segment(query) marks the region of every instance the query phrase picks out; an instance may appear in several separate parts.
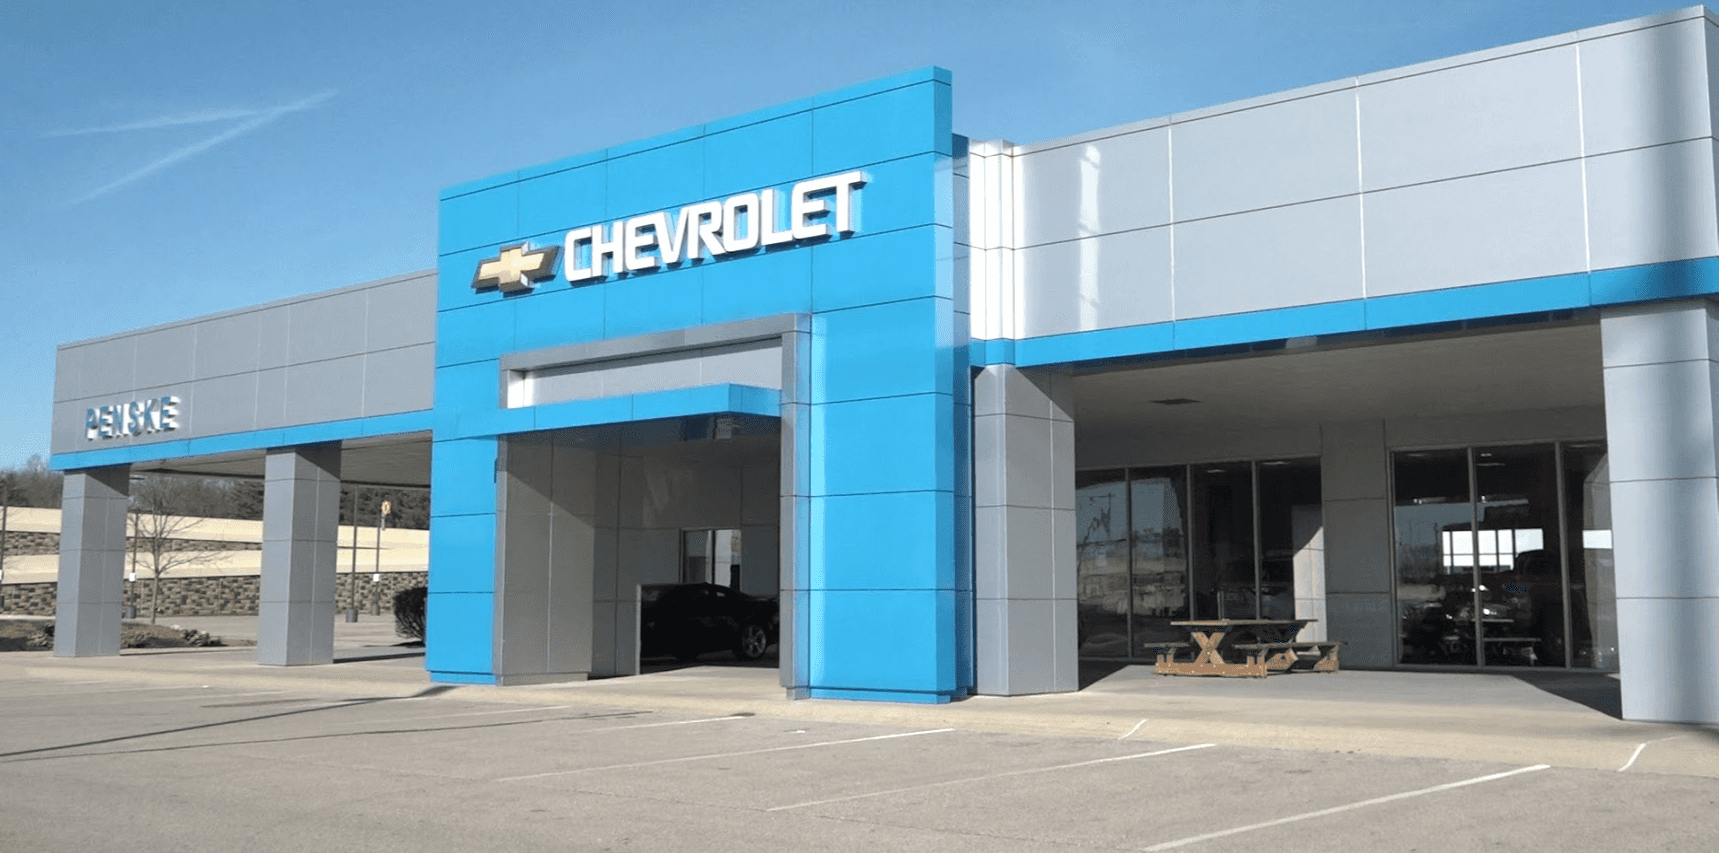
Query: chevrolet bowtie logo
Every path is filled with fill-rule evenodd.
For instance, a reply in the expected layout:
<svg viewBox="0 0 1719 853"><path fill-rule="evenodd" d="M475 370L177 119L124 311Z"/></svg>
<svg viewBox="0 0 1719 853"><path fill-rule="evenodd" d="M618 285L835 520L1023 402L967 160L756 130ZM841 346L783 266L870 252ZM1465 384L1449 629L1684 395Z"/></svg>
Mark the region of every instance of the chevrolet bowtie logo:
<svg viewBox="0 0 1719 853"><path fill-rule="evenodd" d="M498 256L479 263L472 285L475 290L481 290L491 287L497 288L505 294L533 288L536 282L551 277L554 273L554 265L560 251L559 245L533 250L528 249L528 244L521 243L501 249Z"/></svg>

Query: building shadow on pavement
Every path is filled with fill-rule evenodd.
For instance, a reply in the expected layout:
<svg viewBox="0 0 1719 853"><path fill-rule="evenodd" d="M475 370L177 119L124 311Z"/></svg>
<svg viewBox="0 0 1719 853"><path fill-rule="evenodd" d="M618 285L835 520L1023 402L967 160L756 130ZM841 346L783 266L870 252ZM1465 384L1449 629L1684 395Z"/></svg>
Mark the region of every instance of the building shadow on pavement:
<svg viewBox="0 0 1719 853"><path fill-rule="evenodd" d="M1122 661L1107 661L1083 659L1078 662L1078 688L1084 690L1112 675L1130 666L1137 666L1141 664Z"/></svg>
<svg viewBox="0 0 1719 853"><path fill-rule="evenodd" d="M1614 677L1606 673L1590 672L1559 671L1555 672L1528 672L1514 673L1513 677L1531 686L1566 700L1580 704L1617 719L1622 719L1621 702L1621 683Z"/></svg>

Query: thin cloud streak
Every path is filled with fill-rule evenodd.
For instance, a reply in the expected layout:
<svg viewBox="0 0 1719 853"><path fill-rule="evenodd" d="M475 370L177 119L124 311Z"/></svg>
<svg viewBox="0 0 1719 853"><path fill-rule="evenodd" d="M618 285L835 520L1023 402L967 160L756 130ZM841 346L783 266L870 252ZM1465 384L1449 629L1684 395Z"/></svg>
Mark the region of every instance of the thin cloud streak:
<svg viewBox="0 0 1719 853"><path fill-rule="evenodd" d="M105 134L185 126L250 118L264 114L270 110L248 109L229 109L170 115L128 123L48 132L43 134L43 138L50 138Z"/></svg>
<svg viewBox="0 0 1719 853"><path fill-rule="evenodd" d="M267 125L288 114L309 109L333 97L337 93L330 91L289 104L264 110L248 111L250 119L208 138L175 150L155 161L69 202L65 206L75 206L101 197L176 164L203 153Z"/></svg>

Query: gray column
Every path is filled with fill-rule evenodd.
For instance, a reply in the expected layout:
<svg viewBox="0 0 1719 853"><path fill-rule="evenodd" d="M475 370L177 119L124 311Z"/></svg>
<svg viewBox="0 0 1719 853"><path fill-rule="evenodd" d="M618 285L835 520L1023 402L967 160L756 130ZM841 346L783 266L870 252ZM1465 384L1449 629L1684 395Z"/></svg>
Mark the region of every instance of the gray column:
<svg viewBox="0 0 1719 853"><path fill-rule="evenodd" d="M636 484L639 460L623 456L617 430L608 441L594 448L593 563L593 588L594 612L591 674L601 676L638 674L638 646L636 572L622 570L621 505L627 494L636 490L624 488L630 476Z"/></svg>
<svg viewBox="0 0 1719 853"><path fill-rule="evenodd" d="M1019 370L1009 365L987 366L974 381L974 426L973 430L975 650L977 692L996 696L1078 690L1078 660L1074 486L1075 460L1072 385L1065 373Z"/></svg>
<svg viewBox="0 0 1719 853"><path fill-rule="evenodd" d="M1603 359L1623 713L1626 719L1719 724L1719 468L1715 426L1719 411L1719 311L1704 299L1609 310L1602 316Z"/></svg>
<svg viewBox="0 0 1719 853"><path fill-rule="evenodd" d="M1382 420L1322 424L1321 429L1321 472L1325 561L1323 635L1316 638L1347 641L1342 654L1344 664L1378 667L1394 665L1396 624L1393 603L1393 543L1389 509L1389 457Z"/></svg>
<svg viewBox="0 0 1719 853"><path fill-rule="evenodd" d="M56 657L117 655L120 650L129 491L129 466L111 467L68 472L64 478L54 649Z"/></svg>
<svg viewBox="0 0 1719 853"><path fill-rule="evenodd" d="M268 451L266 458L262 564L260 584L257 663L274 665L332 664L340 488L340 445L331 443Z"/></svg>
<svg viewBox="0 0 1719 853"><path fill-rule="evenodd" d="M595 486L598 452L582 445L577 430L564 430L558 433L535 433L503 439L501 461L503 503L498 508L498 543L495 656L497 682L504 685L584 680L592 670L594 630Z"/></svg>
<svg viewBox="0 0 1719 853"><path fill-rule="evenodd" d="M809 698L812 661L812 634L810 597L812 544L810 535L812 466L811 385L812 342L808 331L801 330L783 334L783 372L781 404L778 545L779 592L779 681L789 699Z"/></svg>

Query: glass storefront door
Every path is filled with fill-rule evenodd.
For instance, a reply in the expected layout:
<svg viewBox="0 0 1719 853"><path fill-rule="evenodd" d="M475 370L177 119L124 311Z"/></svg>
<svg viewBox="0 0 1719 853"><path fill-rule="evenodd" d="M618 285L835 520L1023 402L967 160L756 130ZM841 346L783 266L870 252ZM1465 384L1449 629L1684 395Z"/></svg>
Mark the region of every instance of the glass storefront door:
<svg viewBox="0 0 1719 853"><path fill-rule="evenodd" d="M1253 467L1251 462L1225 465L1199 466L1194 469L1192 503L1194 547L1193 585L1195 618L1255 618L1256 588L1256 565Z"/></svg>
<svg viewBox="0 0 1719 853"><path fill-rule="evenodd" d="M1085 471L1077 473L1077 574L1080 652L1084 657L1151 658L1153 642L1186 639L1186 631L1169 623L1192 618L1288 618L1294 615L1297 577L1308 583L1314 572L1323 573L1319 460L1304 459Z"/></svg>
<svg viewBox="0 0 1719 853"><path fill-rule="evenodd" d="M1475 555L1482 661L1485 665L1565 666L1564 602L1558 562L1559 522L1555 449L1550 444L1495 448L1478 448L1473 452L1478 519Z"/></svg>
<svg viewBox="0 0 1719 853"><path fill-rule="evenodd" d="M1610 553L1609 511L1603 442L1564 445L1542 444L1396 453L1393 460L1396 570L1401 663L1476 666L1615 667L1615 612Z"/></svg>
<svg viewBox="0 0 1719 853"><path fill-rule="evenodd" d="M1108 657L1127 657L1129 652L1129 603L1130 599L1129 514L1126 470L1113 470L1078 472L1076 482L1078 641L1083 654Z"/></svg>
<svg viewBox="0 0 1719 853"><path fill-rule="evenodd" d="M1186 637L1185 629L1173 627L1169 622L1189 619L1187 532L1187 475L1184 467L1133 469L1129 478L1131 583L1130 612L1133 657L1145 657L1154 654L1148 644L1163 641L1177 641Z"/></svg>
<svg viewBox="0 0 1719 853"><path fill-rule="evenodd" d="M1260 556L1258 579L1259 618L1287 619L1296 617L1295 599L1322 596L1324 568L1323 509L1319 459L1298 459L1261 462L1257 468L1259 507L1258 536Z"/></svg>

